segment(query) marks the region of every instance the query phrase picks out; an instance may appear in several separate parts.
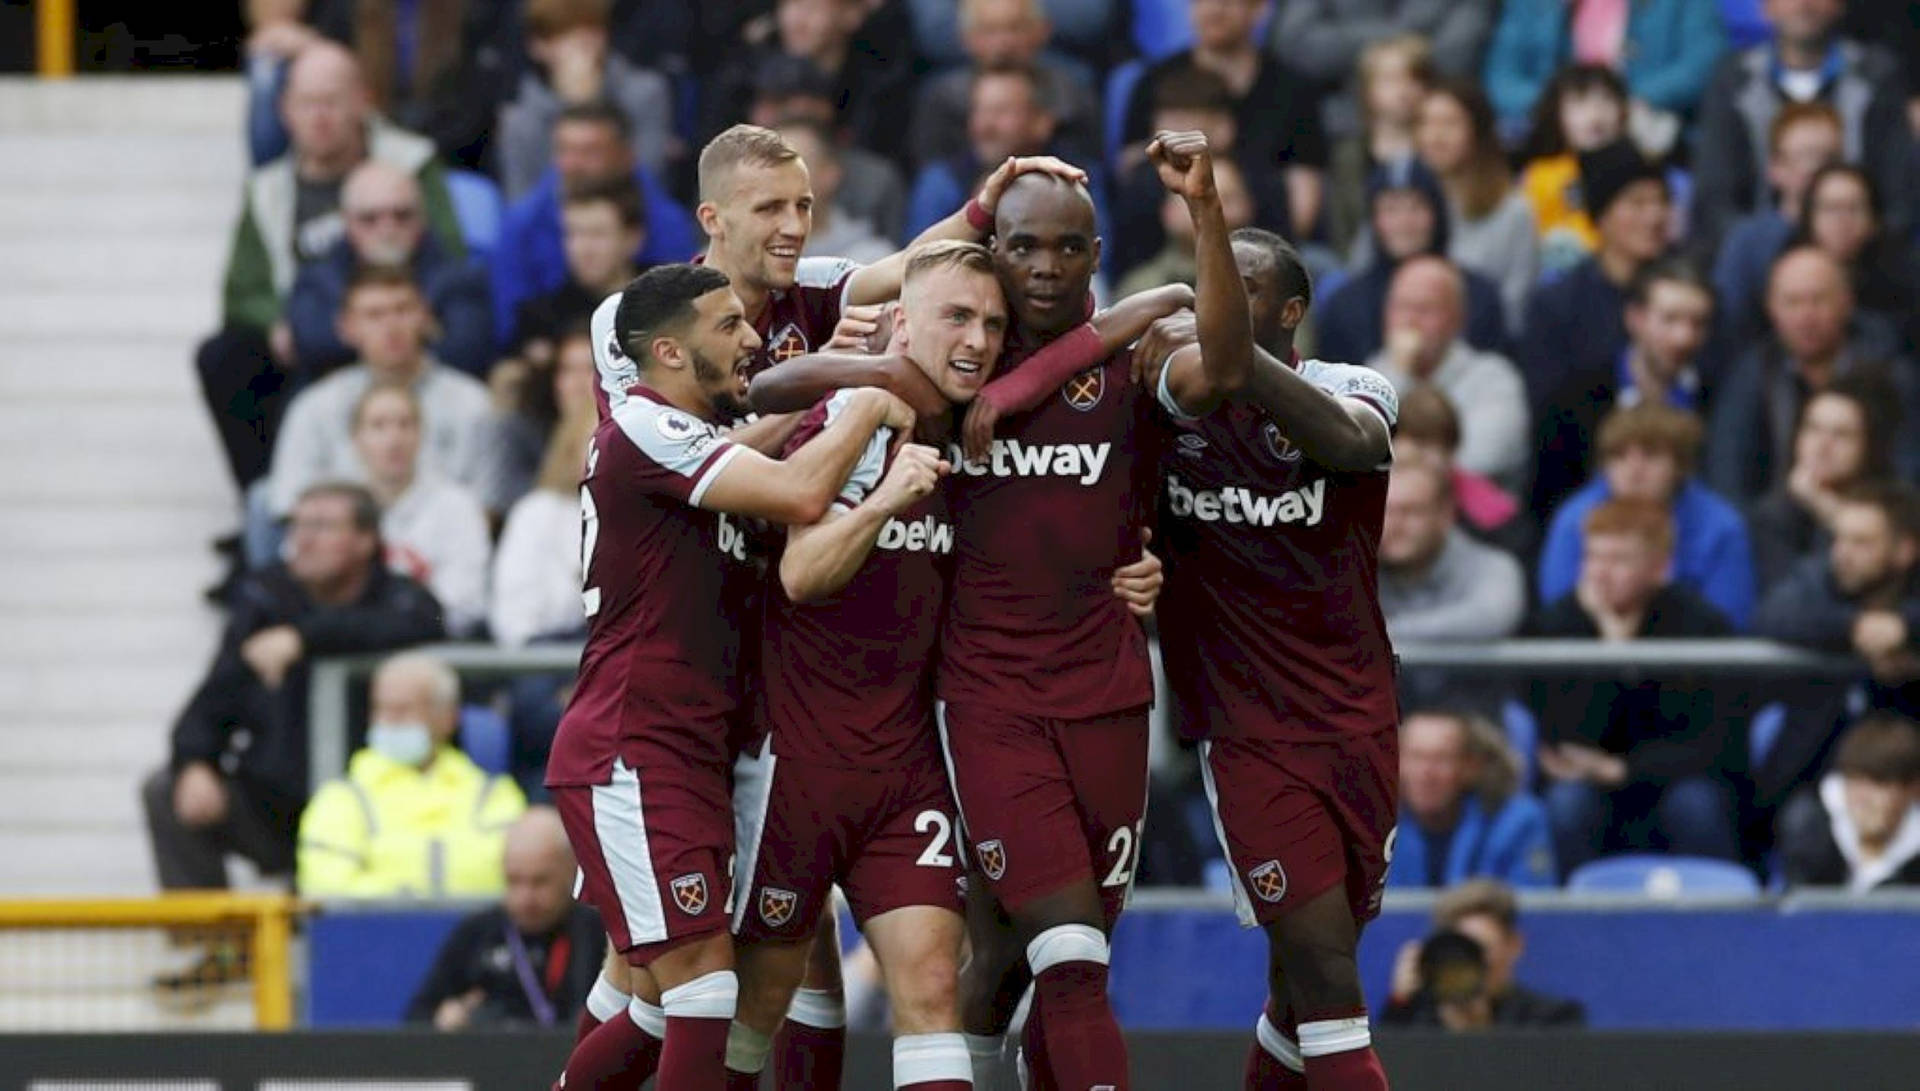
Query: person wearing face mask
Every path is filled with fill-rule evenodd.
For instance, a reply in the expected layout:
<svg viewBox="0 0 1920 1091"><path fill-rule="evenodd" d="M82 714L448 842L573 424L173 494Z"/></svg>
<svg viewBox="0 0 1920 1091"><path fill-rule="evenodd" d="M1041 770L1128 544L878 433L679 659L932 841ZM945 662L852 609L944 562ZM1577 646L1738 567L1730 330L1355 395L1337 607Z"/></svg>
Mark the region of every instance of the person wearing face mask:
<svg viewBox="0 0 1920 1091"><path fill-rule="evenodd" d="M1912 721L1886 713L1871 713L1846 731L1838 743L1833 770L1785 805L1776 827L1787 882L1794 886L1840 886L1855 894L1895 887L1920 887L1920 730Z"/></svg>
<svg viewBox="0 0 1920 1091"><path fill-rule="evenodd" d="M405 653L385 659L373 676L367 745L351 757L345 777L323 784L299 824L296 881L301 894L316 897L465 897L495 895L503 890L502 851L506 826L526 809L526 799L512 779L485 773L453 745L459 717L459 680L450 668L427 653Z"/></svg>

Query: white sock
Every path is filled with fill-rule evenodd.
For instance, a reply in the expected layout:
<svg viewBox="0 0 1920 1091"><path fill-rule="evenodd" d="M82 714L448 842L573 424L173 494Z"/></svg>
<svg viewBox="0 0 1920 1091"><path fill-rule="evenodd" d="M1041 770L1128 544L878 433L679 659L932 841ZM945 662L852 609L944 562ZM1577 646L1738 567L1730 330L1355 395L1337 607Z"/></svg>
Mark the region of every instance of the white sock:
<svg viewBox="0 0 1920 1091"><path fill-rule="evenodd" d="M893 1042L893 1086L897 1089L911 1085L939 1081L955 1081L972 1082L972 1065L969 1041L959 1033L946 1032L899 1036Z"/></svg>
<svg viewBox="0 0 1920 1091"><path fill-rule="evenodd" d="M732 1019L737 1008L738 986L736 975L730 970L712 972L662 993L662 1008L667 1019L681 1018L704 1019Z"/></svg>
<svg viewBox="0 0 1920 1091"><path fill-rule="evenodd" d="M726 1045L725 1064L727 1069L740 1073L759 1073L764 1069L770 1054L772 1042L771 1037L735 1020L731 1025Z"/></svg>
<svg viewBox="0 0 1920 1091"><path fill-rule="evenodd" d="M1301 1023L1298 1028L1299 1051L1302 1058L1306 1059L1368 1048L1371 1043L1367 1017L1363 1015L1346 1018Z"/></svg>
<svg viewBox="0 0 1920 1091"><path fill-rule="evenodd" d="M1269 1020L1267 1014L1263 1012L1257 1023L1256 1030L1257 1039L1262 1049L1277 1060L1284 1067L1295 1073L1304 1073L1304 1062L1300 1045L1288 1037Z"/></svg>
<svg viewBox="0 0 1920 1091"><path fill-rule="evenodd" d="M635 996L630 998L627 1008L629 1017L637 1027L657 1040L664 1041L666 1026L666 1013L661 1007Z"/></svg>
<svg viewBox="0 0 1920 1091"><path fill-rule="evenodd" d="M799 988L795 993L786 1015L789 1020L819 1029L845 1028L847 1021L846 1003L842 995L837 991L806 988Z"/></svg>
<svg viewBox="0 0 1920 1091"><path fill-rule="evenodd" d="M977 1035L969 1033L963 1036L972 1071L972 1083L977 1091L991 1091L998 1086L998 1077L1004 1045L1004 1037L1000 1035Z"/></svg>
<svg viewBox="0 0 1920 1091"><path fill-rule="evenodd" d="M611 983L603 972L594 983L585 1002L586 1009L595 1019L603 1023L611 1019L620 1012L628 1007L630 996Z"/></svg>

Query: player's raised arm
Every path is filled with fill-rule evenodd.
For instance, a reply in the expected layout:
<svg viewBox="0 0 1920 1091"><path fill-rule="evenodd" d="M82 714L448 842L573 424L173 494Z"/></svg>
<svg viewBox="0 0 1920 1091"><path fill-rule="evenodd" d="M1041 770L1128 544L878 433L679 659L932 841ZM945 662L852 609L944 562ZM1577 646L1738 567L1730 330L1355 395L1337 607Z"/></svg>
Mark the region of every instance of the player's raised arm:
<svg viewBox="0 0 1920 1091"><path fill-rule="evenodd" d="M1160 381L1179 409L1189 416L1204 415L1247 382L1253 370L1256 349L1247 296L1235 258L1215 180L1206 137L1200 132L1161 132L1148 146L1147 155L1167 189L1183 197L1195 228L1196 274L1195 306L1197 345L1180 350L1166 366Z"/></svg>
<svg viewBox="0 0 1920 1091"><path fill-rule="evenodd" d="M882 475L880 468L886 461L887 432L876 432L841 495L822 519L811 525L790 527L779 571L782 586L791 602L802 603L822 598L840 590L853 578L872 550L889 518L900 515L929 494L951 468L935 448L914 443L902 448Z"/></svg>
<svg viewBox="0 0 1920 1091"><path fill-rule="evenodd" d="M916 416L904 402L884 390L868 388L852 392L844 409L820 435L785 459L771 459L750 448L741 447L719 472L698 500L699 507L791 525L811 524L823 518L879 427L903 431L912 428Z"/></svg>
<svg viewBox="0 0 1920 1091"><path fill-rule="evenodd" d="M804 411L837 390L869 386L888 391L908 404L918 414L929 416L947 411L951 406L916 365L904 357L892 354L874 355L853 352L825 353L804 354L760 373L750 383L748 398L754 410L761 413L788 413Z"/></svg>
<svg viewBox="0 0 1920 1091"><path fill-rule="evenodd" d="M899 296L904 274L907 254L918 244L941 240L980 241L990 234L997 205L1008 184L1021 174L1039 171L1053 174L1072 182L1083 184L1087 181L1086 171L1051 156L1008 158L990 174L978 195L965 206L929 227L901 251L861 269L850 278L845 298L849 306L889 301Z"/></svg>

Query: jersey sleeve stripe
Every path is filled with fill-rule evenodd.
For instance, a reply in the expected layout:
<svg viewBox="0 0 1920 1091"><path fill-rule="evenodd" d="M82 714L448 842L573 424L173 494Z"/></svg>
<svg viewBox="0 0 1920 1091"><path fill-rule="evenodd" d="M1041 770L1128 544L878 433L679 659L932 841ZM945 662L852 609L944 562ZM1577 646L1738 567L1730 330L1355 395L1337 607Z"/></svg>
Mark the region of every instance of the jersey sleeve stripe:
<svg viewBox="0 0 1920 1091"><path fill-rule="evenodd" d="M1347 394L1347 398L1357 402L1371 410L1380 417L1391 433L1394 426L1394 422L1392 417L1385 408L1374 399L1363 395L1353 394Z"/></svg>
<svg viewBox="0 0 1920 1091"><path fill-rule="evenodd" d="M1186 411L1171 393L1169 382L1170 365L1173 354L1170 353L1166 360L1162 362L1159 379L1156 389L1156 397L1161 407L1175 419L1183 421L1193 421L1201 418Z"/></svg>
<svg viewBox="0 0 1920 1091"><path fill-rule="evenodd" d="M721 444L708 458L694 475L695 482L688 501L692 506L699 506L705 493L725 468L744 448L730 442Z"/></svg>

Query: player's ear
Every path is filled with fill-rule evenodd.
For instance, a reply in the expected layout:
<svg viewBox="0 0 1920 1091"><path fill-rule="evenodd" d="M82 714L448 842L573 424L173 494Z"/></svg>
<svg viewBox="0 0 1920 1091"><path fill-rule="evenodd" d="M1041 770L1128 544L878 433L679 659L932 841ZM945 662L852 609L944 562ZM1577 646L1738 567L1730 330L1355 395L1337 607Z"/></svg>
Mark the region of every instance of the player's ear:
<svg viewBox="0 0 1920 1091"><path fill-rule="evenodd" d="M1283 328L1290 331L1296 330L1304 320L1308 307L1305 299L1298 295L1287 300L1283 305L1281 313L1281 323Z"/></svg>
<svg viewBox="0 0 1920 1091"><path fill-rule="evenodd" d="M909 350L909 337L904 318L904 304L897 298L887 305L886 316L889 327L888 345L896 346L903 352Z"/></svg>
<svg viewBox="0 0 1920 1091"><path fill-rule="evenodd" d="M1095 236L1092 242L1091 249L1091 254L1094 266L1098 267L1102 251L1103 238Z"/></svg>
<svg viewBox="0 0 1920 1091"><path fill-rule="evenodd" d="M666 368L679 369L685 366L685 356L677 339L662 335L653 338L647 342L646 359Z"/></svg>
<svg viewBox="0 0 1920 1091"><path fill-rule="evenodd" d="M712 202L703 200L695 209L695 216L700 226L710 240L717 237L720 219L718 207Z"/></svg>

